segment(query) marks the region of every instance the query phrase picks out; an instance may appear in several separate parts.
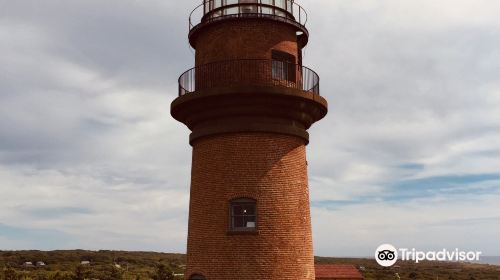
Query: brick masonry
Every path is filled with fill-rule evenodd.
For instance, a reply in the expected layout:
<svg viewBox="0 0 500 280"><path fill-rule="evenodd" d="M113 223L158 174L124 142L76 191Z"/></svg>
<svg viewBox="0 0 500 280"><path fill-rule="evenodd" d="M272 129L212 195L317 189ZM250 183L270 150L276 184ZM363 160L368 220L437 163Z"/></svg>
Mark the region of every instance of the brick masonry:
<svg viewBox="0 0 500 280"><path fill-rule="evenodd" d="M312 243L305 141L298 137L269 133L236 133L212 136L200 139L193 143L193 153L186 278L198 272L210 280L310 280L314 279L314 264ZM257 233L233 234L229 231L229 202L236 198L251 198L257 200Z"/></svg>
<svg viewBox="0 0 500 280"><path fill-rule="evenodd" d="M296 30L292 27L286 24L267 20L257 19L243 19L235 23L235 21L225 21L215 24L206 27L200 34L196 41L196 65L198 66L212 62L236 59L271 59L271 50L278 50L294 55L297 61L298 53Z"/></svg>

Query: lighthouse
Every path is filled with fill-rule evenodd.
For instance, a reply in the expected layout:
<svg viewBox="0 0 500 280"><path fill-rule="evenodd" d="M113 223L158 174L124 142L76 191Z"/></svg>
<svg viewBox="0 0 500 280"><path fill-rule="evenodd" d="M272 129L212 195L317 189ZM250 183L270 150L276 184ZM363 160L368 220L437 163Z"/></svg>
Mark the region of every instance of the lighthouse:
<svg viewBox="0 0 500 280"><path fill-rule="evenodd" d="M186 279L231 280L315 280L307 168L306 146L309 142L308 130L312 124L324 118L328 109L327 101L320 95L319 77L313 70L303 66L302 53L309 40L306 11L293 0L208 0L195 8L189 19L189 43L195 50L195 65L179 77L179 96L171 103L171 115L190 129L189 143L192 147L192 164L188 230Z"/></svg>

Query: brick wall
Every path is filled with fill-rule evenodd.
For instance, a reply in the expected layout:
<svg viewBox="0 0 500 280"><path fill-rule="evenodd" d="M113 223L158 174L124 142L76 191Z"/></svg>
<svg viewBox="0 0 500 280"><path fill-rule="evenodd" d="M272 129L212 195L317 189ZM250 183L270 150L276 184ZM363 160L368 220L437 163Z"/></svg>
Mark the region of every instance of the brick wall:
<svg viewBox="0 0 500 280"><path fill-rule="evenodd" d="M188 241L187 269L186 278L195 273L204 274L208 280L314 280L314 274L306 156L304 140L297 137L268 133L239 133L237 134L226 134L202 138L193 143L193 157ZM257 199L257 218L258 230L257 234L232 234L229 230L229 200L243 197Z"/></svg>
<svg viewBox="0 0 500 280"><path fill-rule="evenodd" d="M271 49L280 50L294 55L297 63L298 49L296 31L292 26L278 22L259 19L242 19L235 23L235 21L226 21L205 27L196 40L196 64L197 66L217 61L236 59L271 59Z"/></svg>

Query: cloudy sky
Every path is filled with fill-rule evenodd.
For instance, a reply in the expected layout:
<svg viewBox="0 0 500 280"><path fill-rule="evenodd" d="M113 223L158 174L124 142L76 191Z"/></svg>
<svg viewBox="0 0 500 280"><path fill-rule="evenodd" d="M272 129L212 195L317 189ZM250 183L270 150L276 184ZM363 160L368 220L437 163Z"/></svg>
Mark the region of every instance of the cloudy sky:
<svg viewBox="0 0 500 280"><path fill-rule="evenodd" d="M322 94L331 103L328 117L312 128L308 153L315 254L326 256L369 256L377 246L386 242L399 246L422 249L458 248L483 251L484 255L500 255L500 58L500 0L301 0L309 15L310 43L305 52L304 64L320 73ZM185 252L191 156L187 129L169 116L169 103L177 96L177 77L194 64L194 56L187 43L188 14L199 1L145 0L0 0L0 249L110 249Z"/></svg>

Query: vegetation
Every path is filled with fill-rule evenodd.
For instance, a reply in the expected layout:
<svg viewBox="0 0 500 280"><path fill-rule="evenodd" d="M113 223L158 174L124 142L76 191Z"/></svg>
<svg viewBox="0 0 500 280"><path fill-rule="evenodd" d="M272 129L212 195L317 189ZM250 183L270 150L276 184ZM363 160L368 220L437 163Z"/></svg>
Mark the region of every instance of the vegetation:
<svg viewBox="0 0 500 280"><path fill-rule="evenodd" d="M185 268L185 255L149 252L101 251L70 250L72 251L0 251L0 280L151 280L171 280L184 279L181 275ZM372 259L329 258L317 257L315 263L354 264L364 275L366 280L418 279L441 280L500 280L500 266L462 263L424 262L417 264L410 262L399 262L391 268L382 268ZM45 265L37 264L41 260ZM29 261L33 265L25 265Z"/></svg>
<svg viewBox="0 0 500 280"><path fill-rule="evenodd" d="M184 279L180 276L174 277L174 274L182 274L184 270L185 256L181 254L174 254L147 252L102 251L69 250L71 251L0 251L0 280L152 280L167 280ZM42 261L45 265L37 264Z"/></svg>

